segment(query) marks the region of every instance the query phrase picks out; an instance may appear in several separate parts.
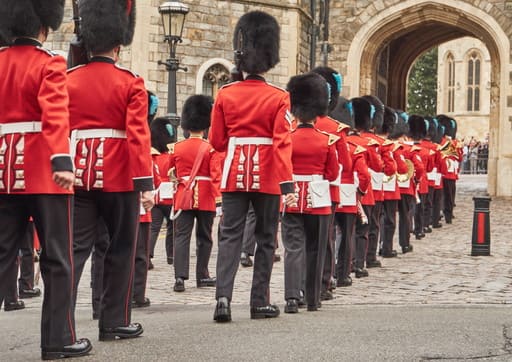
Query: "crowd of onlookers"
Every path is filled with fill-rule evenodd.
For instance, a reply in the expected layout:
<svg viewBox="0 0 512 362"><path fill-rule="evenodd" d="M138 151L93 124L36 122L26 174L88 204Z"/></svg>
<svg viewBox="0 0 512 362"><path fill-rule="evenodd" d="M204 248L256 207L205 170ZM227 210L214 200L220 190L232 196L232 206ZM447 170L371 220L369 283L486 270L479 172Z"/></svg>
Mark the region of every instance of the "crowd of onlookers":
<svg viewBox="0 0 512 362"><path fill-rule="evenodd" d="M463 151L463 158L461 168L461 173L466 174L487 174L489 152L488 137L485 137L484 140L479 140L474 137L470 137L472 138L462 140L464 144Z"/></svg>

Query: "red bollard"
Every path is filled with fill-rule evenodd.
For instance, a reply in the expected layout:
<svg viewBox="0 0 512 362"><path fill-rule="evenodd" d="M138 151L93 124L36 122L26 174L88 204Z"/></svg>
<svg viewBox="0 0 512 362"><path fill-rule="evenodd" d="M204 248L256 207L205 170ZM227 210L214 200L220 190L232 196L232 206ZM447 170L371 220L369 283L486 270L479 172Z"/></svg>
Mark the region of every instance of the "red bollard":
<svg viewBox="0 0 512 362"><path fill-rule="evenodd" d="M471 256L490 256L490 211L489 209L491 198L487 197L473 197L474 205L474 217L473 221L472 244Z"/></svg>

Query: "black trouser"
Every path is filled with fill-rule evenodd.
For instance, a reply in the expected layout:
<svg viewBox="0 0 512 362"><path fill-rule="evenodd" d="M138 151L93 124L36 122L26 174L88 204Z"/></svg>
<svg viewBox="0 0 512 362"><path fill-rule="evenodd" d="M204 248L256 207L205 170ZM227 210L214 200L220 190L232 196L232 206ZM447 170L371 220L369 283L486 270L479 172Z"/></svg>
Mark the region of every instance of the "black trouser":
<svg viewBox="0 0 512 362"><path fill-rule="evenodd" d="M332 219L329 215L319 215L286 213L282 219L282 228L283 244L286 250L285 257L285 299L294 298L299 300L303 273L305 273L305 296L307 304L311 306L317 306L320 299L320 294L322 286L322 277L328 240L329 226ZM300 250L305 251L305 270Z"/></svg>
<svg viewBox="0 0 512 362"><path fill-rule="evenodd" d="M415 201L415 197L411 195L407 194L402 194L400 200L398 204L399 218L399 245L403 248L410 245L411 219L411 209L413 209Z"/></svg>
<svg viewBox="0 0 512 362"><path fill-rule="evenodd" d="M414 232L415 234L419 234L423 233L423 228L427 225L424 218L425 214L425 200L427 199L428 195L429 194L419 194L420 201L421 202L416 204L415 208L414 221Z"/></svg>
<svg viewBox="0 0 512 362"><path fill-rule="evenodd" d="M175 238L174 261L175 277L184 279L185 280L189 279L190 247L191 236L194 226L194 222L196 219L196 254L197 258L196 269L196 280L209 278L209 272L208 265L211 253L213 243L212 236L212 229L215 216L215 212L209 211L192 210L182 211L175 221ZM238 255L237 263L241 256Z"/></svg>
<svg viewBox="0 0 512 362"><path fill-rule="evenodd" d="M91 278L92 298L93 318L99 319L101 305L101 299L103 292L104 258L110 242L110 238L108 230L104 222L100 220L97 230L96 242L94 244L93 251L91 257Z"/></svg>
<svg viewBox="0 0 512 362"><path fill-rule="evenodd" d="M28 226L24 244L20 248L19 255L20 253L20 276L18 280L18 285L19 291L26 290L30 290L34 288L34 225L32 221L30 221Z"/></svg>
<svg viewBox="0 0 512 362"><path fill-rule="evenodd" d="M71 244L73 199L71 195L30 194L22 195L9 195L1 194L0 199L0 262L0 305L9 291L10 284L8 280L12 277L12 266L17 256L20 247L26 239L29 217L32 216L41 243L42 251L40 258L41 275L45 284L42 310L41 331L41 347L48 350L61 348L75 342L74 317L72 307L72 296L73 284L71 267L73 263L72 245Z"/></svg>
<svg viewBox="0 0 512 362"><path fill-rule="evenodd" d="M429 186L428 193L426 196L425 200L424 209L424 227L428 227L432 225L433 215L433 208L434 192L434 188L433 186Z"/></svg>
<svg viewBox="0 0 512 362"><path fill-rule="evenodd" d="M130 325L131 317L131 306L135 253L140 209L138 192L116 192L86 191L78 190L75 194L75 217L74 240L75 272L75 291L78 286L84 265L91 252L94 245L97 240L99 223L103 220L109 233L109 244L104 258L103 287L99 320L100 329Z"/></svg>
<svg viewBox="0 0 512 362"><path fill-rule="evenodd" d="M6 293L4 296L4 300L5 304L17 302L18 301L17 278L20 261L19 255L12 261L12 262L9 268L9 272L6 273L6 277L4 282L6 283L5 289ZM1 305L1 299L0 301L0 307Z"/></svg>
<svg viewBox="0 0 512 362"><path fill-rule="evenodd" d="M145 296L147 277L149 260L150 226L150 222L140 222L139 227L137 241L135 260L135 270L133 292L133 300L140 302L144 302Z"/></svg>
<svg viewBox="0 0 512 362"><path fill-rule="evenodd" d="M363 224L360 218L356 218L355 237L355 263L354 267L358 269L364 268L368 247L368 241L369 223ZM367 205L363 205L363 208L369 220L371 218L373 206Z"/></svg>
<svg viewBox="0 0 512 362"><path fill-rule="evenodd" d="M242 244L243 234L249 203L253 205L256 217L255 235L257 246L255 253L250 305L254 307L269 305L269 285L273 264L273 256L275 248L275 241L278 225L280 196L255 192L225 192L222 196L223 219L221 226L217 264L217 275L216 298L225 297L231 300L236 273L238 269Z"/></svg>
<svg viewBox="0 0 512 362"><path fill-rule="evenodd" d="M396 215L398 204L398 200L385 200L383 203L383 207L382 230L381 234L382 248L382 253L388 255L392 252L393 248L393 241L396 228Z"/></svg>
<svg viewBox="0 0 512 362"><path fill-rule="evenodd" d="M439 189L435 188L434 191L433 198L432 219L432 225L439 225L440 221L442 204L443 204L443 188Z"/></svg>
<svg viewBox="0 0 512 362"><path fill-rule="evenodd" d="M253 256L255 252L256 241L255 237L256 217L254 209L251 204L248 211L245 224L243 235L242 247L242 251L248 255Z"/></svg>
<svg viewBox="0 0 512 362"><path fill-rule="evenodd" d="M456 181L449 179L444 179L443 181L444 199L444 203L443 212L445 219L446 223L452 223L453 210L455 197L455 190L456 184L455 186Z"/></svg>
<svg viewBox="0 0 512 362"><path fill-rule="evenodd" d="M170 221L171 206L163 205L157 205L151 209L152 222L151 223L150 244L150 248L149 252L152 259L154 255L155 246L164 220L165 218L166 224L166 235L165 242L166 254L167 258L173 257L173 223L171 219Z"/></svg>
<svg viewBox="0 0 512 362"><path fill-rule="evenodd" d="M337 279L342 280L348 278L351 271L352 256L354 252L354 236L356 221L356 214L342 213L335 213L335 219L341 231L341 242L338 251L337 263L336 267L337 271Z"/></svg>
<svg viewBox="0 0 512 362"><path fill-rule="evenodd" d="M375 261L377 258L377 252L379 241L380 232L381 216L382 209L383 205L383 201L376 201L373 207L370 215L367 215L369 223L368 240L368 247L366 257L366 261L369 262Z"/></svg>
<svg viewBox="0 0 512 362"><path fill-rule="evenodd" d="M334 219L334 213L336 208L336 204L333 204L329 218L329 222L326 245L325 260L322 275L322 291L325 291L331 289L336 286L331 286L331 279L333 278L336 260L335 259L335 241L336 235Z"/></svg>

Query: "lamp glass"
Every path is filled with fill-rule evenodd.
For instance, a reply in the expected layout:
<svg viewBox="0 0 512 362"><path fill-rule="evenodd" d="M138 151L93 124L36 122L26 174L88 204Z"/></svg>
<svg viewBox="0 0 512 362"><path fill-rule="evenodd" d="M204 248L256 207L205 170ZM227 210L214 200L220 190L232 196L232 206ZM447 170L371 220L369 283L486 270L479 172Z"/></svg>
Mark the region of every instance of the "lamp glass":
<svg viewBox="0 0 512 362"><path fill-rule="evenodd" d="M181 38L184 26L185 17L189 10L188 6L180 2L166 2L159 6L159 11L162 17L163 24L165 36L169 38Z"/></svg>

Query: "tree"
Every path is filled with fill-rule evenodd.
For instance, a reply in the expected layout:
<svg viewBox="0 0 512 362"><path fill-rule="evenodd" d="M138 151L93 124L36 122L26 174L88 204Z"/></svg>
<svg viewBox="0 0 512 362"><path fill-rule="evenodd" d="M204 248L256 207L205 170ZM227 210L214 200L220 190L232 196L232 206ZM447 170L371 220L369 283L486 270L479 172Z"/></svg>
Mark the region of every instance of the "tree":
<svg viewBox="0 0 512 362"><path fill-rule="evenodd" d="M426 116L434 116L437 111L437 86L438 64L438 48L436 47L431 49L418 58L412 67L409 77L408 84L408 89L407 112L410 114L416 114Z"/></svg>

